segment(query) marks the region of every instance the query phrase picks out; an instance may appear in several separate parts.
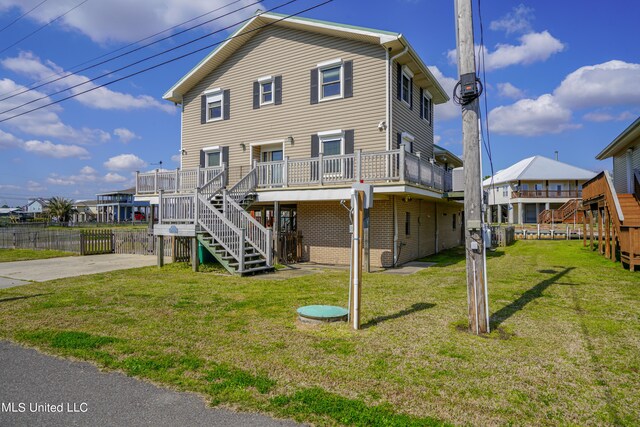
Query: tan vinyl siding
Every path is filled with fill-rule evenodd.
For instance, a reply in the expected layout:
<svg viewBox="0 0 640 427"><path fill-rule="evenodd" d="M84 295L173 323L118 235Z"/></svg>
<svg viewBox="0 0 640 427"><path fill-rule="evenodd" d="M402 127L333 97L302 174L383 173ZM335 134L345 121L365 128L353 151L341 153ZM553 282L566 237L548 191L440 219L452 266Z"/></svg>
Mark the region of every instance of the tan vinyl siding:
<svg viewBox="0 0 640 427"><path fill-rule="evenodd" d="M615 156L613 159L613 175L614 187L617 193L627 193L627 154L625 153L619 156Z"/></svg>
<svg viewBox="0 0 640 427"><path fill-rule="evenodd" d="M397 98L398 89L397 80L398 69L395 63L392 66L392 81L391 79L393 114L392 121L391 148L395 148L397 140L397 133L407 132L414 136L414 152L420 152L423 157L433 158L433 126L426 120L420 118L420 89L414 82L413 89L413 109L410 109L408 104Z"/></svg>
<svg viewBox="0 0 640 427"><path fill-rule="evenodd" d="M183 158L183 168L194 167L199 164L199 149L209 146L229 146L229 166L233 169L241 165L245 168L250 165L250 152L255 156L259 150L251 149L249 144L284 139L288 136L294 137L294 145L285 144L284 155L293 158L306 158L311 156L311 135L318 132L339 129L356 131L354 148L370 151L385 150L385 134L377 129L377 124L385 118L385 51L381 46L275 26L261 31L233 54L220 66L185 95L183 118L183 147L187 153ZM353 61L353 97L310 104L310 71L319 63L338 58ZM201 96L205 90L215 88L230 89L230 120L200 124ZM254 111L252 99L254 81L261 77L282 75L282 104L262 106ZM246 151L241 147L241 143L246 144Z"/></svg>

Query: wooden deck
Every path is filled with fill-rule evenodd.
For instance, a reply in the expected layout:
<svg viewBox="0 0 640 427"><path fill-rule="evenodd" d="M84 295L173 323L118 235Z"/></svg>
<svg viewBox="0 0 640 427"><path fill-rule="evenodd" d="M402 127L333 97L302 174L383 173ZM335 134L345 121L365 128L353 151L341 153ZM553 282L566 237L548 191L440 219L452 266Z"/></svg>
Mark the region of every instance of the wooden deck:
<svg viewBox="0 0 640 427"><path fill-rule="evenodd" d="M628 264L630 271L635 271L635 267L640 265L640 204L638 198L640 194L640 177L638 173L635 174L635 185L636 191L632 194L617 194L610 176L606 171L601 173L583 185L583 196L582 201L585 213L584 222L585 229L588 222L598 230L598 237L595 245L599 253L613 260L619 260L624 264ZM590 238L590 245L594 248L594 236L592 231ZM586 247L586 232L584 242Z"/></svg>

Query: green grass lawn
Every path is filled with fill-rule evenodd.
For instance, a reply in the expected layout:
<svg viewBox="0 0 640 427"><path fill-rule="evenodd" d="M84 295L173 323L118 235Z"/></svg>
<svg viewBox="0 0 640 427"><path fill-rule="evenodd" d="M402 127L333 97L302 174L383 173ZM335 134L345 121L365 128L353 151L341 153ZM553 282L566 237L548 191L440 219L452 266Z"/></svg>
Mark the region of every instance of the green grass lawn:
<svg viewBox="0 0 640 427"><path fill-rule="evenodd" d="M200 392L211 404L264 412L321 425L370 425L389 426L458 424L485 425L636 425L640 424L640 273L634 274L582 247L581 242L555 241L521 241L488 257L489 294L494 332L481 338L466 332L466 293L464 256L459 249L430 258L440 264L413 275L364 274L363 283L363 330L355 333L344 323L309 326L296 321L295 308L314 303L346 305L348 271L331 271L285 280L234 277L192 272L186 264L102 274L29 285L0 291L0 336L52 353L86 360L179 389Z"/></svg>
<svg viewBox="0 0 640 427"><path fill-rule="evenodd" d="M21 249L0 249L0 262L6 262L30 260L41 259L45 259L59 257L73 256L78 254L69 252L54 250L43 250Z"/></svg>

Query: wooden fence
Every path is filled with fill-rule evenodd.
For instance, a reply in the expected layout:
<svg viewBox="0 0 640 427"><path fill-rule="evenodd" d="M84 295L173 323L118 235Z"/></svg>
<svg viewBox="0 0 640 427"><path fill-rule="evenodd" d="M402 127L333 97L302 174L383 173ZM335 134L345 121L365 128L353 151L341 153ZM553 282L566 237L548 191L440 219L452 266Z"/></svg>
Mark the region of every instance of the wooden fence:
<svg viewBox="0 0 640 427"><path fill-rule="evenodd" d="M0 249L41 249L58 250L77 253L81 255L90 255L110 253L146 255L156 255L157 245L157 240L149 230L73 229L57 229L14 227L10 228L0 228ZM188 261L191 253L191 238L164 236L164 257L170 257L175 261Z"/></svg>

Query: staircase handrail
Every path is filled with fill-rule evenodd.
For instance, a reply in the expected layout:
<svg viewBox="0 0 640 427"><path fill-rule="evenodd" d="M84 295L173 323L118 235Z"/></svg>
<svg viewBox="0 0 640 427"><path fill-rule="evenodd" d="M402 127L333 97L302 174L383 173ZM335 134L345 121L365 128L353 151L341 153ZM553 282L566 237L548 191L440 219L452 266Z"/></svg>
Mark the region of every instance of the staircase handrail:
<svg viewBox="0 0 640 427"><path fill-rule="evenodd" d="M608 187L608 189L611 194L619 221L622 222L624 221L624 217L615 188L613 184L613 181L608 171L603 171Z"/></svg>
<svg viewBox="0 0 640 427"><path fill-rule="evenodd" d="M246 239L244 236L244 231L238 228L221 213L210 204L209 199L199 193L196 195L197 201L197 210L198 224L203 228L226 250L239 262L241 267L244 265L244 242Z"/></svg>
<svg viewBox="0 0 640 427"><path fill-rule="evenodd" d="M225 192L224 194L223 203L224 216L230 220L232 224L240 229L245 229L245 238L257 251L265 257L268 266L272 266L272 231L264 226L254 218Z"/></svg>
<svg viewBox="0 0 640 427"><path fill-rule="evenodd" d="M257 168L253 167L247 174L228 190L228 192L231 198L238 203L244 199L247 195L255 190L257 186Z"/></svg>
<svg viewBox="0 0 640 427"><path fill-rule="evenodd" d="M214 194L224 187L225 183L226 171L227 170L223 169L209 181L201 186L199 190L199 193L210 199L212 198Z"/></svg>

